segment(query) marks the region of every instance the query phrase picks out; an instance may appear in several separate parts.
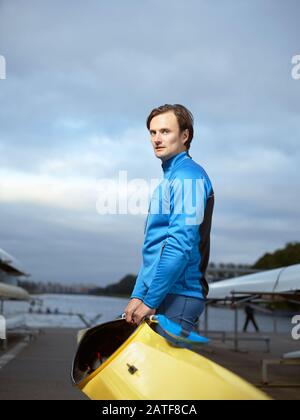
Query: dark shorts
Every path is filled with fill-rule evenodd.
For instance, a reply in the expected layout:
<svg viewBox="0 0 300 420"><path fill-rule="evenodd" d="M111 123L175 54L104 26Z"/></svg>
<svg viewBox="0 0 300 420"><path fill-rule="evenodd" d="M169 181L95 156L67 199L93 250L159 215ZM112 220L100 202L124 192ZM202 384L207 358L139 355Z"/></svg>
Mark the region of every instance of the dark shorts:
<svg viewBox="0 0 300 420"><path fill-rule="evenodd" d="M160 314L164 315L169 319L181 325L185 330L190 331L196 331L196 329L199 318L203 312L205 307L205 301L202 299L194 297L190 297L176 294L167 294L166 298L162 302L158 309L156 310L156 314ZM168 340L180 347L191 348L192 345L178 341L174 338L167 336ZM166 338L166 334L158 324L155 324L155 331L162 336Z"/></svg>

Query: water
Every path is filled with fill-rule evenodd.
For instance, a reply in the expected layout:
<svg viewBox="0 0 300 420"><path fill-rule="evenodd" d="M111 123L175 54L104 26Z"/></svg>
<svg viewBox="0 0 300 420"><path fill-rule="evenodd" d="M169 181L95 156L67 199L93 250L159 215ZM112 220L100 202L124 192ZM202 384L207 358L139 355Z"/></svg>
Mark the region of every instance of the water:
<svg viewBox="0 0 300 420"><path fill-rule="evenodd" d="M210 307L208 311L208 330L230 331L234 331L235 321L235 311L222 307ZM271 315L267 315L259 313L255 313L255 319L260 329L260 331L269 333L274 331L274 317ZM291 321L293 317L281 317L276 317L276 331L280 333L286 333L291 331L292 325ZM238 309L238 327L239 331L242 331L245 321L246 316L243 309ZM204 330L204 315L202 315L200 319L199 328ZM255 330L252 324L249 324L248 329L249 332L255 331Z"/></svg>
<svg viewBox="0 0 300 420"><path fill-rule="evenodd" d="M102 314L97 323L101 323L109 321L117 317L124 312L127 305L128 299L111 297L79 295L65 295L47 294L45 295L35 295L35 297L41 304L34 305L34 312L40 308L43 313L32 313L28 313L30 305L28 302L7 301L4 305L4 315L7 319L7 326L12 327L20 324L21 317L23 317L23 324L29 327L38 328L54 327L69 328L81 328L86 327L85 323L75 314L82 314L88 322L92 321L97 315ZM48 307L52 313L56 310L59 312L68 313L68 315L44 314Z"/></svg>
<svg viewBox="0 0 300 420"><path fill-rule="evenodd" d="M83 314L86 320L90 321L100 313L102 317L96 322L97 324L109 321L117 317L124 312L129 299L112 297L77 295L63 295L47 294L35 296L42 303L41 308L44 313L48 307L53 313L56 308L59 312L76 313ZM86 328L84 322L77 316L46 314L28 314L29 302L6 301L4 305L4 314L7 319L8 328L22 324L30 327L39 328L55 327L68 328ZM208 328L212 330L234 331L234 311L224 308L209 308L209 319ZM262 332L273 332L274 324L273 316L268 315L256 314L256 320ZM282 317L277 319L277 332L289 332L292 326L290 317ZM243 327L245 316L242 310L239 313L239 331ZM202 330L204 327L204 315L202 315L199 325ZM253 326L249 326L249 331L253 330ZM35 306L34 310L38 309Z"/></svg>

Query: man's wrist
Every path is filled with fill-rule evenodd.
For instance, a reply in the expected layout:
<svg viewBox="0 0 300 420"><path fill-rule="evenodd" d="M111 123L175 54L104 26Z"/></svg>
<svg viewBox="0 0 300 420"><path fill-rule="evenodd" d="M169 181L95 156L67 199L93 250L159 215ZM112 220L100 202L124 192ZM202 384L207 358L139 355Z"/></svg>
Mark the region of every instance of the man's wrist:
<svg viewBox="0 0 300 420"><path fill-rule="evenodd" d="M143 301L144 305L145 305L151 309L157 309L156 305L151 304L146 301L148 300L145 300Z"/></svg>
<svg viewBox="0 0 300 420"><path fill-rule="evenodd" d="M131 299L138 299L142 301L143 301L143 298L142 297L137 295L134 295L129 298Z"/></svg>

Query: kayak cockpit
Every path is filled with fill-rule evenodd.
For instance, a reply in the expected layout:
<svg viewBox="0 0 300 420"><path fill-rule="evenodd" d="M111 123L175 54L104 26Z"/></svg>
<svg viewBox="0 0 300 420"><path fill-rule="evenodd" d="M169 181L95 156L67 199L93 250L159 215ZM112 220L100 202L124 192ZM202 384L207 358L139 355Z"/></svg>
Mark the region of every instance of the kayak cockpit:
<svg viewBox="0 0 300 420"><path fill-rule="evenodd" d="M77 385L84 379L97 369L110 358L113 353L127 340L138 327L136 324L131 325L123 319L119 319L99 325L88 330L84 335L80 342L73 361L71 377L74 384Z"/></svg>

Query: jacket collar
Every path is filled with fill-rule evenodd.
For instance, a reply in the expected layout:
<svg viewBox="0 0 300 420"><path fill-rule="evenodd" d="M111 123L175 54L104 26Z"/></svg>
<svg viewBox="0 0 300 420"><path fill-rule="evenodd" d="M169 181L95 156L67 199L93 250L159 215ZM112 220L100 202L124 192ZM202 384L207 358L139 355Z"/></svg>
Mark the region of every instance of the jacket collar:
<svg viewBox="0 0 300 420"><path fill-rule="evenodd" d="M189 156L187 151L184 151L180 153L163 162L161 165L162 168L164 173L164 176L168 175L176 166L184 160L191 157Z"/></svg>

